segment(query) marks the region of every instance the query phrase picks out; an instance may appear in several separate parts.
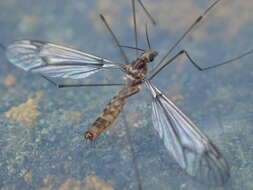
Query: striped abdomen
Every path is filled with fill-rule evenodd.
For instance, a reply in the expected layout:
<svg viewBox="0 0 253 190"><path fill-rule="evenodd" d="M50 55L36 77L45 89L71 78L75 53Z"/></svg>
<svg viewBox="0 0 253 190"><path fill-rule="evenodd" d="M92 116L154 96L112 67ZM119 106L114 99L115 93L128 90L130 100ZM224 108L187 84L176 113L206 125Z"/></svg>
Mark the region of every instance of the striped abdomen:
<svg viewBox="0 0 253 190"><path fill-rule="evenodd" d="M85 138L90 140L94 140L97 137L108 127L113 124L116 119L122 110L125 104L128 97L138 92L139 90L139 86L135 85L137 86L127 86L122 89L118 94L119 95L114 96L113 98L107 105L103 111L96 120L93 124L84 135Z"/></svg>

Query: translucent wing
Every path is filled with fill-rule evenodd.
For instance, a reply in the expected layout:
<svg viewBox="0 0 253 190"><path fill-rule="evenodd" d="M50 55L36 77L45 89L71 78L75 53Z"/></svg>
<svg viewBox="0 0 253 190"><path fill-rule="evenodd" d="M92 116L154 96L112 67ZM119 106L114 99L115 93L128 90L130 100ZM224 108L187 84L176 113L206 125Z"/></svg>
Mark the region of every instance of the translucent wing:
<svg viewBox="0 0 253 190"><path fill-rule="evenodd" d="M230 172L229 167L226 161L221 154L207 136L202 133L189 119L186 115L179 110L174 103L173 103L158 89L154 86L148 81L146 81L146 84L151 91L153 96L152 108L153 110L152 120L155 128L164 142L165 146L168 150L171 153L182 169L186 171L186 173L203 183L211 185L220 185L225 183L230 176Z"/></svg>
<svg viewBox="0 0 253 190"><path fill-rule="evenodd" d="M62 46L50 43L37 41L25 40L19 40L21 41L16 41L8 46L6 50L7 57L10 62L26 71L30 71L34 73L39 73L51 77L56 77L78 79L84 78L104 68L114 67L118 67L110 61L93 55L69 48Z"/></svg>

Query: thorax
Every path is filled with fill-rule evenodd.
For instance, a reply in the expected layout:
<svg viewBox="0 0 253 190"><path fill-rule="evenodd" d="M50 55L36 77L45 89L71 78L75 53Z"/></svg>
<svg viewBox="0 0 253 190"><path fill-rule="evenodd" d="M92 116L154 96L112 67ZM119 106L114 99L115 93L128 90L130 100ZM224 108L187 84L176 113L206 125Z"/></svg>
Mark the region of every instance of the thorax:
<svg viewBox="0 0 253 190"><path fill-rule="evenodd" d="M137 58L137 59L129 64L127 64L124 66L124 70L126 73L126 77L129 83L132 83L134 85L141 84L143 80L144 79L147 72L147 60L141 58Z"/></svg>

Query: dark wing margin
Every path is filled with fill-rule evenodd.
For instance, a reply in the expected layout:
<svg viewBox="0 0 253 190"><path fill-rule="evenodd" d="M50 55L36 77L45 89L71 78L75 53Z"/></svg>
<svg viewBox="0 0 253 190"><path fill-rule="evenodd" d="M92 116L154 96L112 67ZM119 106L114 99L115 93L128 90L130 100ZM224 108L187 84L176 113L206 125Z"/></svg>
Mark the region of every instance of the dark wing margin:
<svg viewBox="0 0 253 190"><path fill-rule="evenodd" d="M69 48L51 43L38 41L28 40L20 40L12 43L6 49L6 54L9 61L15 65L23 70L41 74L50 77L55 77L76 79L80 79L85 78L94 73L100 70L107 68L119 68L121 67L111 61L80 51Z"/></svg>
<svg viewBox="0 0 253 190"><path fill-rule="evenodd" d="M182 169L189 175L201 183L217 186L224 184L229 178L230 174L230 170L227 162L222 155L208 137L200 131L188 117L181 111L177 108L175 104L168 99L163 93L148 81L146 81L146 85L151 91L153 97L152 106L153 113L152 118L154 126L159 135L163 140L164 144L166 148L172 155Z"/></svg>

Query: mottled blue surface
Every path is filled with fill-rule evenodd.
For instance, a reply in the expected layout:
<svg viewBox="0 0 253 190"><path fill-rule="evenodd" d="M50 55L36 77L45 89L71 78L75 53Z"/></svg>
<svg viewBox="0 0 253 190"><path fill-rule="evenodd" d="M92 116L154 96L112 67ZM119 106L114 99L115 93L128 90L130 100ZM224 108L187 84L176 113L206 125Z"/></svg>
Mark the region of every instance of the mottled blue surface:
<svg viewBox="0 0 253 190"><path fill-rule="evenodd" d="M125 133L122 117L104 134L93 144L83 140L83 133L92 123L112 96L118 92L120 87L78 88L58 89L39 76L24 72L9 63L1 50L0 58L0 189L8 190L21 189L39 189L46 186L42 180L48 176L57 176L57 180L52 185L52 189L59 189L60 185L70 178L81 180L90 175L95 175L104 180L112 180L114 189L137 189L131 154ZM144 189L159 189L163 190L174 189L240 189L249 190L253 188L252 140L253 126L253 68L252 55L239 60L235 63L206 72L199 72L184 59L180 59L158 75L154 82L160 88L171 98L181 95L175 102L213 141L227 159L231 167L231 180L223 187L213 188L198 184L192 180L180 169L164 147L162 142L153 128L151 117L150 94L143 85L143 91L130 99L125 109L125 115L135 119L129 123L137 160ZM99 19L99 13L104 13L112 25L115 32L124 45L133 45L133 29L129 24L131 20L131 5L125 1L99 0L87 1L71 1L61 0L49 1L27 0L8 0L0 2L0 42L6 45L17 39L33 39L53 42L66 45L116 61L123 62L108 33ZM253 3L249 1L238 2L225 0L223 4L219 5L180 45L178 49L186 49L192 56L194 60L203 66L209 66L237 56L253 48L253 17L249 10L253 11ZM151 43L153 48L158 50L162 56L182 33L210 2L206 0L201 2L197 1L182 0L178 1L166 0L153 1L143 0L158 23L157 27L150 26ZM29 96L33 95L41 89L45 94L40 103L40 109L41 115L35 127L30 128L25 125L5 117L4 113L14 106L24 103ZM118 81L121 75L113 72L104 72L79 82L91 83ZM80 111L83 115L81 120L67 122L64 118L68 111ZM9 73L17 78L14 91L5 87L3 81ZM148 19L139 22L141 48L146 48L143 29ZM27 181L24 177L28 172L32 172L32 181ZM135 52L127 49L130 59L135 59ZM59 81L73 83L77 81L64 81ZM142 13L142 9L138 8L138 12Z"/></svg>

